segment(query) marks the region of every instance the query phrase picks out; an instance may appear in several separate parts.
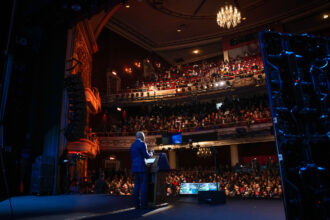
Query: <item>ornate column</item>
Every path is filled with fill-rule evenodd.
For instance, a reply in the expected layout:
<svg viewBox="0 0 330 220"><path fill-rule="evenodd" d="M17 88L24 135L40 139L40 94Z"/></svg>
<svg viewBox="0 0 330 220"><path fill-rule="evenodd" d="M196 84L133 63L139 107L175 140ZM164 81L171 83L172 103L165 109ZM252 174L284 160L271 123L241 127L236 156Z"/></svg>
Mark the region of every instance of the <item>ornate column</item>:
<svg viewBox="0 0 330 220"><path fill-rule="evenodd" d="M231 166L235 166L239 161L238 152L238 145L236 144L234 144L230 146L231 163Z"/></svg>
<svg viewBox="0 0 330 220"><path fill-rule="evenodd" d="M172 150L170 151L169 152L169 161L170 169L175 169L177 168L177 164L176 151Z"/></svg>

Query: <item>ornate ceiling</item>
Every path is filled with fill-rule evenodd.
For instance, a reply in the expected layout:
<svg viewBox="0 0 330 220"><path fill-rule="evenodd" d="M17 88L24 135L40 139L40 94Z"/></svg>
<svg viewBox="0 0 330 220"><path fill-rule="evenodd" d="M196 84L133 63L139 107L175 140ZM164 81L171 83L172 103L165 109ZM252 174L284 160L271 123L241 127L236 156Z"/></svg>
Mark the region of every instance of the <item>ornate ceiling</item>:
<svg viewBox="0 0 330 220"><path fill-rule="evenodd" d="M107 28L130 40L146 49L156 52L172 64L180 57L186 62L201 57L209 57L221 51L221 40L225 37L239 35L250 32L256 32L270 25L282 25L293 20L298 20L302 17L310 16L311 14L322 13L330 7L329 0L239 0L238 3L242 12L242 16L247 18L236 28L228 30L219 27L216 22L216 12L225 1L217 0L132 0L128 1L130 8L122 7L110 18ZM196 56L190 52L196 48L201 49L202 53ZM177 32L178 28L182 32Z"/></svg>

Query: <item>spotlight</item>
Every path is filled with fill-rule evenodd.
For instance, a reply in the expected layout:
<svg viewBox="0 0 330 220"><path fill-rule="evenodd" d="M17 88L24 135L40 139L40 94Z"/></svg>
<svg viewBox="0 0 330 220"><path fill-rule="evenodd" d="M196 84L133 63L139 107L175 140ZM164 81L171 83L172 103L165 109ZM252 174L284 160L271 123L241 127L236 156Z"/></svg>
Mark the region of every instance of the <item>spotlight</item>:
<svg viewBox="0 0 330 220"><path fill-rule="evenodd" d="M128 67L125 67L124 70L125 72L130 74L131 72L132 74L132 68Z"/></svg>
<svg viewBox="0 0 330 220"><path fill-rule="evenodd" d="M139 62L134 62L134 64L137 68L141 68L141 63Z"/></svg>

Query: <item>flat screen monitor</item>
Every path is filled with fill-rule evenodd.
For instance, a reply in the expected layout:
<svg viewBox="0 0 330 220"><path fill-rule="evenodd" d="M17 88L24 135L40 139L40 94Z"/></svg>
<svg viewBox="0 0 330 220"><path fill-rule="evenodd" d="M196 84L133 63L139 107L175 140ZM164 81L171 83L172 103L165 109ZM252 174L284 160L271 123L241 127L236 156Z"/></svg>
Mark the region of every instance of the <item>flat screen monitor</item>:
<svg viewBox="0 0 330 220"><path fill-rule="evenodd" d="M217 188L218 190L220 184L218 183L200 183L199 186L199 191L217 191Z"/></svg>
<svg viewBox="0 0 330 220"><path fill-rule="evenodd" d="M171 137L171 144L182 144L182 137L181 133L176 133L178 134L173 134Z"/></svg>
<svg viewBox="0 0 330 220"><path fill-rule="evenodd" d="M198 192L199 184L197 183L181 183L180 188L180 194L183 195L193 195L198 194Z"/></svg>

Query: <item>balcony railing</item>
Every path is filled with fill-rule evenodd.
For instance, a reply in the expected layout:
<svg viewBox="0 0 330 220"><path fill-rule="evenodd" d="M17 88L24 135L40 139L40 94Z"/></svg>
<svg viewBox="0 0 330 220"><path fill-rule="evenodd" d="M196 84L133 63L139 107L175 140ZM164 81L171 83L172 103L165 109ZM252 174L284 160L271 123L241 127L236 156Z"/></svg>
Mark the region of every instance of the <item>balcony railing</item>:
<svg viewBox="0 0 330 220"><path fill-rule="evenodd" d="M241 78L237 77L234 79L222 79L218 81L201 83L193 84L190 86L186 85L173 87L169 88L153 89L133 89L123 93L107 95L101 100L105 103L127 102L136 101L147 101L158 100L167 98L184 96L191 95L197 95L214 92L223 92L230 91L237 88L243 87L254 86L258 86L265 85L265 74L256 74L250 77Z"/></svg>

